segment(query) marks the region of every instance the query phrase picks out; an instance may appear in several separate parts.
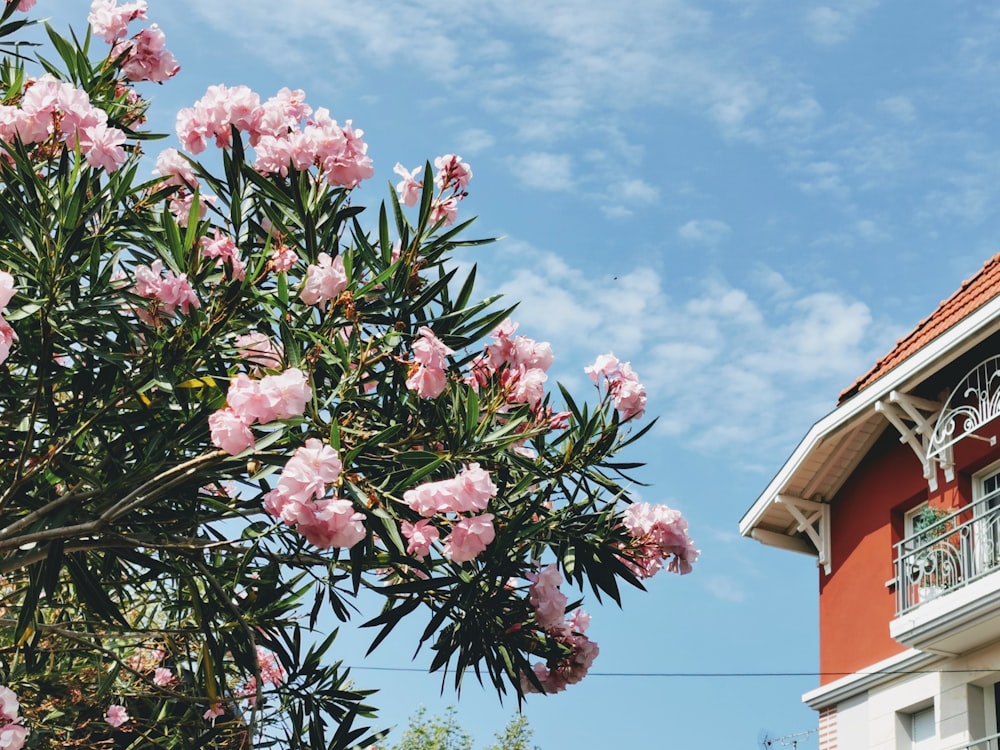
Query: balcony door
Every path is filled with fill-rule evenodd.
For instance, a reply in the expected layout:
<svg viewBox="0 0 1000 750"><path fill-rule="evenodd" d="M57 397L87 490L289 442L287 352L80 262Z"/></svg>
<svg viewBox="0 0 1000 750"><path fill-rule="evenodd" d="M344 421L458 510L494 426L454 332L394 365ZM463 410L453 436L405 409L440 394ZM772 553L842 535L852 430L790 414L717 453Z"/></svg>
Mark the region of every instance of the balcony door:
<svg viewBox="0 0 1000 750"><path fill-rule="evenodd" d="M996 568L1000 563L1000 467L995 465L974 478L973 486L976 522L974 526L974 545L975 575L982 575Z"/></svg>

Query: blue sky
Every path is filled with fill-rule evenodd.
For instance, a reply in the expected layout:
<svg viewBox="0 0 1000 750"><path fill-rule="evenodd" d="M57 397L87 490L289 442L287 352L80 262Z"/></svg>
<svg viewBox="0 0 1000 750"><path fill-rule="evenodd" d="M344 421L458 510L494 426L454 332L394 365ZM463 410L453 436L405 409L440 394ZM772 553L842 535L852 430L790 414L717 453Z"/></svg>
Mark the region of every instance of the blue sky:
<svg viewBox="0 0 1000 750"><path fill-rule="evenodd" d="M479 263L483 295L498 290L520 301L520 333L553 343L557 377L579 393L588 387L581 368L608 349L633 364L650 391L649 411L661 420L636 455L647 460L642 498L682 508L703 554L694 575L651 580L649 593L627 596L624 611L587 602L601 654L590 677L561 695L531 698L526 709L541 748L650 747L755 748L760 730L783 736L816 726L816 717L799 702L818 677L697 678L609 674L811 672L817 668L817 575L813 560L737 537L737 522L813 422L834 407L837 395L997 250L1000 139L997 129L1000 75L1000 12L986 2L844 0L825 4L776 0L630 0L625 4L556 0L466 2L297 0L150 0L150 20L160 24L183 70L166 86L146 89L154 100L153 125L172 132L173 115L215 83L248 84L266 98L283 86L305 89L309 102L364 129L378 173L360 192L359 203L377 204L398 160L410 168L442 153L459 152L476 172L462 215L478 215L477 233L506 239L459 260ZM456 702L460 720L485 744L514 709L470 685L460 698L438 696L439 677L407 672L358 670L357 685L378 688L384 724L402 723L422 703L434 711ZM360 636L343 634L344 661L358 666L409 667L413 642L399 637L365 660ZM39 0L33 15L51 15L56 28L82 27L89 3L79 0Z"/></svg>

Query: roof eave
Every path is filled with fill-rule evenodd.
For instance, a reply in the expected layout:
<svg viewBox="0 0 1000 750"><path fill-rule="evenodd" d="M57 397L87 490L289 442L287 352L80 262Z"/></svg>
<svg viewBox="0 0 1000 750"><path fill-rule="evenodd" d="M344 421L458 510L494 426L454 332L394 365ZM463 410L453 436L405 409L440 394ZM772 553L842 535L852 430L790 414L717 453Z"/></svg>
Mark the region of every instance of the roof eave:
<svg viewBox="0 0 1000 750"><path fill-rule="evenodd" d="M849 427L852 421L867 417L877 401L883 399L893 390L908 391L940 367L969 350L1000 328L1000 297L996 297L944 332L908 358L854 395L814 424L767 487L741 519L739 526L741 535L749 537L767 511L819 444L834 433Z"/></svg>

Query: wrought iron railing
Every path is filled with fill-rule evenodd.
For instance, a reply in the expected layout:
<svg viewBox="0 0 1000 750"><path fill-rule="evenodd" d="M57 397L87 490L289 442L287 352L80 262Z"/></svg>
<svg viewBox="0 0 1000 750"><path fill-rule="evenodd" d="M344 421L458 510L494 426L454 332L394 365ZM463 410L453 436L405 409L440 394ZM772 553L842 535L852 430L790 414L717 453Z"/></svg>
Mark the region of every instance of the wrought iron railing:
<svg viewBox="0 0 1000 750"><path fill-rule="evenodd" d="M1000 734L995 734L968 743L958 747L951 748L951 750L1000 750Z"/></svg>
<svg viewBox="0 0 1000 750"><path fill-rule="evenodd" d="M964 507L924 527L896 545L896 614L901 614L921 604L962 587L994 571L1000 570L1000 493L993 493L972 504Z"/></svg>

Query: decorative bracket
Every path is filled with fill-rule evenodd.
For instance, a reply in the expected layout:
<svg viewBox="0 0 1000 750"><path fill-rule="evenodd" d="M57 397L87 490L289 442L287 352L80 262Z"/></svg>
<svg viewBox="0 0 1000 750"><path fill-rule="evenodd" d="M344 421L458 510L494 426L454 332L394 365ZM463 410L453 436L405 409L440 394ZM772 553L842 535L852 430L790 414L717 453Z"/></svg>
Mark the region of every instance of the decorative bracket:
<svg viewBox="0 0 1000 750"><path fill-rule="evenodd" d="M817 564L822 565L825 573L829 575L831 571L831 557L829 504L818 502L788 495L778 495L775 500L786 507L797 523L796 531L805 533L815 547L817 554Z"/></svg>
<svg viewBox="0 0 1000 750"><path fill-rule="evenodd" d="M989 441L992 446L996 444L996 436L988 438L974 434L979 428L1000 417L1000 356L994 356L985 360L970 371L954 389L941 409L929 441L928 459L946 454L950 457L952 447L961 440L968 437Z"/></svg>
<svg viewBox="0 0 1000 750"><path fill-rule="evenodd" d="M942 447L939 451L932 452L932 436L935 431L935 421L941 410L942 404L892 390L887 400L882 400L875 403L875 410L883 414L887 419L900 433L900 441L909 445L921 463L924 478L928 481L929 490L934 493L937 489L937 467L939 463L944 473L946 482L951 482L954 478L954 463L951 444Z"/></svg>

